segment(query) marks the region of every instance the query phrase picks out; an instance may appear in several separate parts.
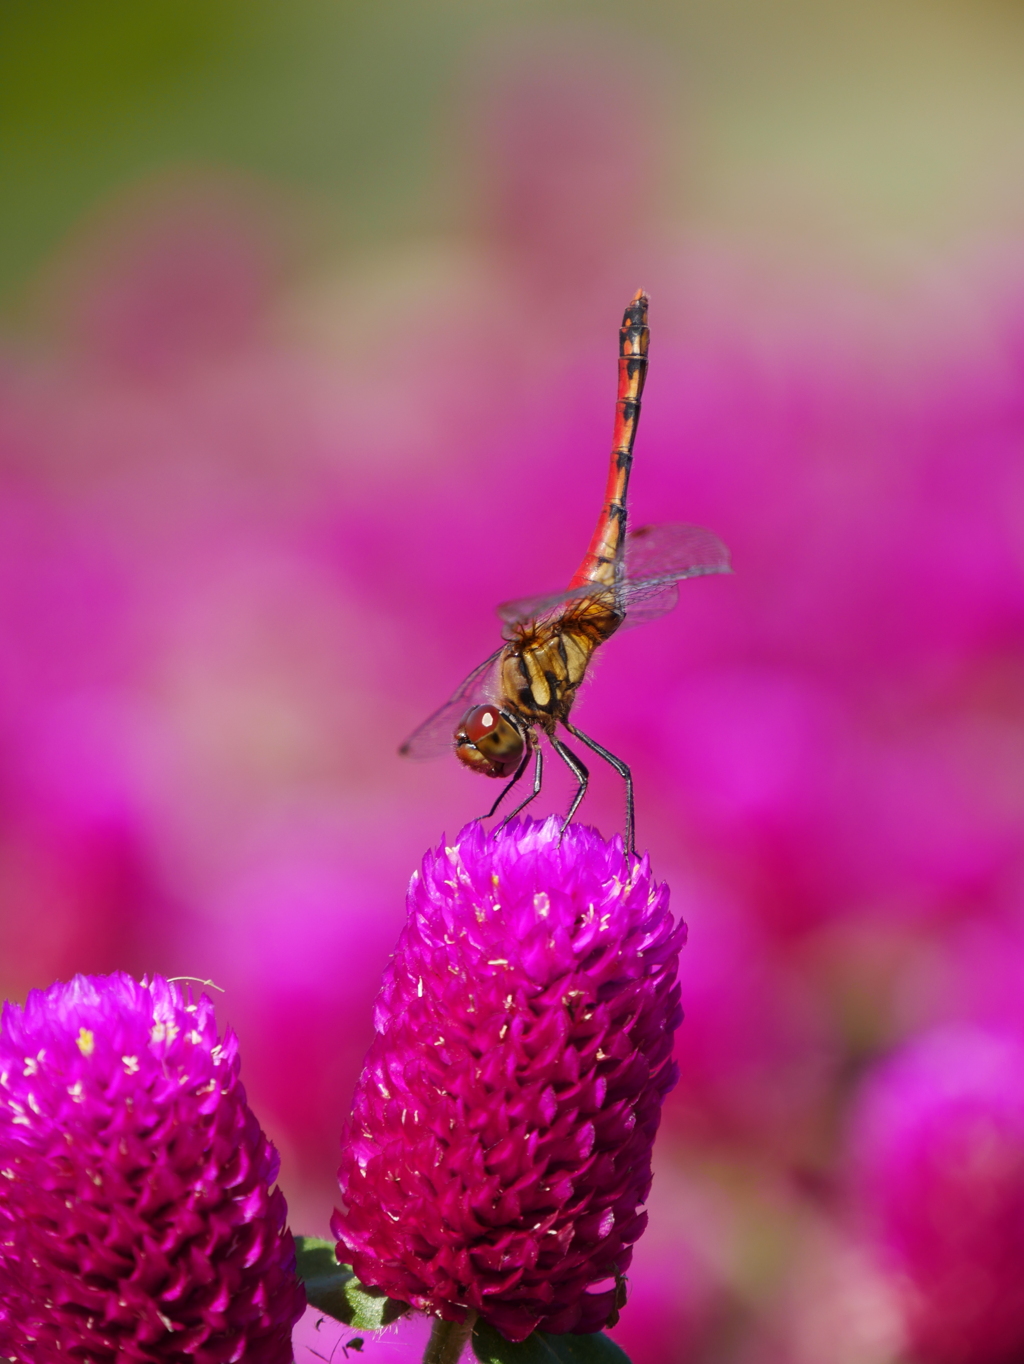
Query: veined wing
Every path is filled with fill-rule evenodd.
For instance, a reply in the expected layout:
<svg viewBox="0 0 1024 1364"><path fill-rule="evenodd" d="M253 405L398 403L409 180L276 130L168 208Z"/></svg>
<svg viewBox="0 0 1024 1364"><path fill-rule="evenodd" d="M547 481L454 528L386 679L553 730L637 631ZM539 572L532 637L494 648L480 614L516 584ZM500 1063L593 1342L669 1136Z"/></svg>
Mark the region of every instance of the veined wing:
<svg viewBox="0 0 1024 1364"><path fill-rule="evenodd" d="M702 528L680 522L638 528L627 536L625 556L626 580L621 590L621 598L626 611L625 628L642 624L672 610L678 601L678 582L692 577L731 572L729 551L716 535Z"/></svg>
<svg viewBox="0 0 1024 1364"><path fill-rule="evenodd" d="M493 699L491 695L493 669L503 650L503 646L498 649L467 676L447 702L427 718L400 746L399 755L416 759L429 759L451 751L453 747L455 728L466 712L475 704Z"/></svg>
<svg viewBox="0 0 1024 1364"><path fill-rule="evenodd" d="M677 602L677 583L687 578L731 571L729 551L714 534L702 528L681 523L642 527L628 533L625 548L625 580L619 590L627 613L626 625L640 624L672 609ZM569 590L513 600L499 605L497 613L507 626L535 619L571 602L609 589L601 584L585 584Z"/></svg>
<svg viewBox="0 0 1024 1364"><path fill-rule="evenodd" d="M600 585L587 583L575 588L552 593L516 599L499 604L496 610L499 617L506 625L513 625L537 619L563 605L610 589Z"/></svg>
<svg viewBox="0 0 1024 1364"><path fill-rule="evenodd" d="M626 578L632 582L655 579L676 581L690 577L731 571L729 551L717 536L703 528L682 523L670 523L641 527L630 531L627 537L625 553Z"/></svg>

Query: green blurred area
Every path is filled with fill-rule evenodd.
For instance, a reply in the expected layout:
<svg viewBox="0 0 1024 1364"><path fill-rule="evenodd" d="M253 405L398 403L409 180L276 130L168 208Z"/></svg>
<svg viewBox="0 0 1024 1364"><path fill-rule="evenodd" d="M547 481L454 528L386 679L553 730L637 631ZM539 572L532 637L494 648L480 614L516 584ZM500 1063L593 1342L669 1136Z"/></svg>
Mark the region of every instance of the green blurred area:
<svg viewBox="0 0 1024 1364"><path fill-rule="evenodd" d="M0 289L7 289L56 243L79 214L113 188L169 164L226 165L331 195L352 232L363 235L408 215L419 196L430 133L422 113L433 106L451 65L455 33L461 28L458 5L432 12L429 6L239 0L8 0L0 10L0 180L5 208L0 221Z"/></svg>
<svg viewBox="0 0 1024 1364"><path fill-rule="evenodd" d="M459 89L481 40L495 49L525 29L543 47L546 27L622 40L623 85L608 96L625 100L646 70L632 58L647 45L669 96L671 135L686 143L687 174L675 197L713 232L791 238L952 235L1024 223L1024 25L1021 5L995 0L862 0L636 0L628 9L602 0L374 0L144 0L4 0L0 17L0 296L24 279L83 212L115 188L171 164L227 165L293 186L329 204L344 239L356 241L450 226L459 216L449 177L460 121L474 114L458 107Z"/></svg>

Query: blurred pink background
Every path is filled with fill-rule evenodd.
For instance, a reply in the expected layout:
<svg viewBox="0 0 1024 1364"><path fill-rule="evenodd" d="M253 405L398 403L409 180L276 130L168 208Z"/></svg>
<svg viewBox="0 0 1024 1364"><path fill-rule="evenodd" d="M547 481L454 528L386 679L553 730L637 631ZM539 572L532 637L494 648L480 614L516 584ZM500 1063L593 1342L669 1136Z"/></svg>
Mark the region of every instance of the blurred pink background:
<svg viewBox="0 0 1024 1364"><path fill-rule="evenodd" d="M890 1087L923 1094L920 1122L942 1148L946 1109L916 1058L1024 1041L1024 205L1020 13L1008 6L830 7L737 3L724 8L659 5L628 31L610 7L525 18L388 3L374 19L303 3L288 20L260 5L250 27L228 3L126 21L123 5L68 5L54 35L25 13L7 17L12 129L0 361L0 983L9 998L78 971L183 974L216 981L219 1017L239 1031L249 1099L277 1145L294 1230L324 1235L335 1195L338 1135L369 1034L371 1000L404 914L404 887L424 850L487 808L495 790L454 763L403 764L395 746L499 641L494 602L565 584L585 546L602 492L612 418L617 322L638 285L651 293L651 364L632 485L632 523L683 519L713 528L732 549L736 576L685 583L674 615L608 643L578 708L579 723L634 767L639 835L692 931L682 970L681 1081L667 1106L649 1215L617 1337L637 1364L893 1364L901 1358L996 1364L1024 1345L1024 1312L989 1340L990 1303L1021 1273L1013 1226L1024 1203L1024 1125L981 1095L978 1121L999 1127L1002 1174L958 1148L956 1198L997 1208L979 1232L992 1264L952 1236L937 1268L918 1256L950 1183L907 1183L873 1136ZM581 816L610 834L621 828L620 784L599 769ZM928 1313L952 1293L976 1304L940 1331ZM365 1347L365 1358L416 1357L398 1331ZM538 813L567 803L569 785L553 770ZM331 1350L307 1319L296 1358Z"/></svg>

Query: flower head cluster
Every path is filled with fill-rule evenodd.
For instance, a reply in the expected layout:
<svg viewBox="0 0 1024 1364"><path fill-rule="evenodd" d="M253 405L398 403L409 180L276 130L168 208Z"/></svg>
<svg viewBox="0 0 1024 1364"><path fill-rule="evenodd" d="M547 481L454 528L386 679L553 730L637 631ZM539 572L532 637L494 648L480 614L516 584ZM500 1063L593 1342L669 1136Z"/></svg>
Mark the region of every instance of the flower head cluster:
<svg viewBox="0 0 1024 1364"><path fill-rule="evenodd" d="M174 985L158 977L150 983L119 975L77 978L30 994L24 1008L6 1004L0 1028L0 1353L18 1361L89 1360L199 1361L203 1364L240 1360L285 1364L291 1359L290 1331L305 1302L294 1272L294 1249L282 1193L272 1187L279 1160L247 1105L239 1076L237 1040L229 1031L220 1042L210 999L192 1002Z"/></svg>
<svg viewBox="0 0 1024 1364"><path fill-rule="evenodd" d="M899 1294L914 1359L925 1364L1001 1364L1024 1357L1024 1289L1020 1267L1024 1264L1024 1046L1014 1033L961 1025L942 1028L917 1038L869 1077L855 1116L851 1153L857 1173L857 1195Z"/></svg>
<svg viewBox="0 0 1024 1364"><path fill-rule="evenodd" d="M641 1208L651 1184L651 1151L664 1097L677 1076L671 1057L673 1033L681 1018L676 970L686 928L671 919L667 888L654 882L649 867L587 828L572 825L560 839L560 820L514 823L494 837L471 824L453 845L428 854L410 886L407 921L377 1002L375 1037L358 1085L339 1176L346 1207L334 1222L339 1258L350 1260L363 1281L453 1321L472 1309L514 1341L538 1327L553 1333L598 1331L615 1312L618 1283L647 1220Z"/></svg>

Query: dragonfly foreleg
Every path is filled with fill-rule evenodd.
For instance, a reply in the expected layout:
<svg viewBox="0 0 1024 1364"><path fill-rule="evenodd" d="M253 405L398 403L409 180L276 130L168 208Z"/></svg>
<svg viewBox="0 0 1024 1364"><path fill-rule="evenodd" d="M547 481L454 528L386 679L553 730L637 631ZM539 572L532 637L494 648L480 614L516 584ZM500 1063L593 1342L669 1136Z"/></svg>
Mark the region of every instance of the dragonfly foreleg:
<svg viewBox="0 0 1024 1364"><path fill-rule="evenodd" d="M630 769L624 762L593 739L568 722L563 720L564 728L610 764L624 780L626 793L626 833L625 844L627 853L635 853L635 828L633 779Z"/></svg>
<svg viewBox="0 0 1024 1364"><path fill-rule="evenodd" d="M503 788L487 814L484 818L489 818L493 816L506 796L521 779L530 760L531 750L528 744L525 750L523 757L513 776Z"/></svg>
<svg viewBox="0 0 1024 1364"><path fill-rule="evenodd" d="M500 827L504 827L540 794L542 784L543 756L538 743L534 749L536 754L533 789L530 795L511 811L502 821Z"/></svg>
<svg viewBox="0 0 1024 1364"><path fill-rule="evenodd" d="M576 779L578 784L576 792L562 826L561 834L564 834L586 793L589 780L589 770L580 758L553 734L548 734L549 739L553 748L566 764Z"/></svg>

